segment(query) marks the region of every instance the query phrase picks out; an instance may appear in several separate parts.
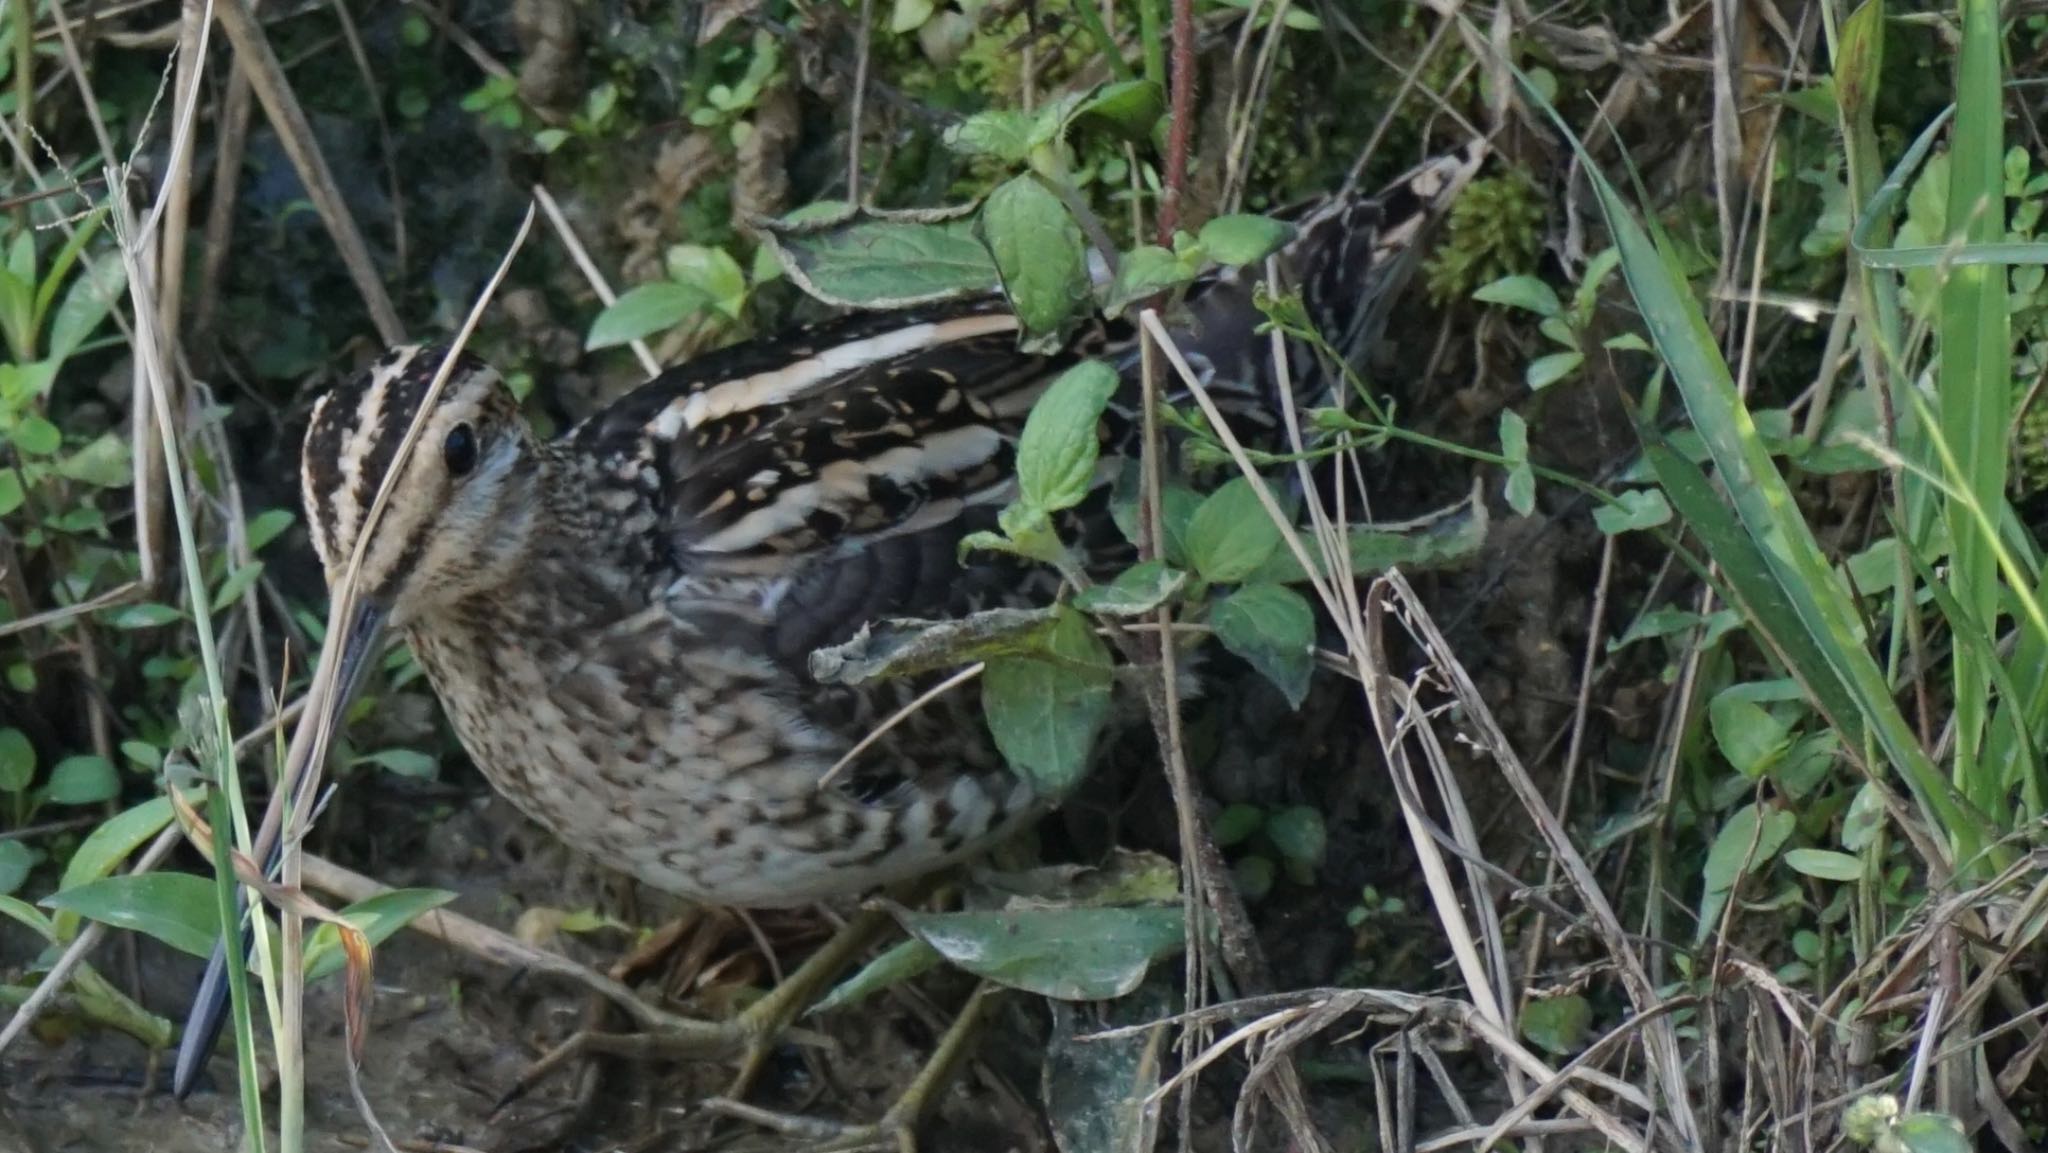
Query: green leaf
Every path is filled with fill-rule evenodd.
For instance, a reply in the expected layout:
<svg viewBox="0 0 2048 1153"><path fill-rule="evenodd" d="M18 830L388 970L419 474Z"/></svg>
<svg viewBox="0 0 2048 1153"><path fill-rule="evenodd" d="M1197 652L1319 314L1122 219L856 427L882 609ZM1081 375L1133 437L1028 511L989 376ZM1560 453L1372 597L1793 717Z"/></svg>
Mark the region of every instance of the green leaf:
<svg viewBox="0 0 2048 1153"><path fill-rule="evenodd" d="M1746 685L1735 685L1716 694L1709 704L1710 725L1717 747L1732 766L1752 780L1763 776L1790 748L1791 724L1739 693Z"/></svg>
<svg viewBox="0 0 2048 1153"><path fill-rule="evenodd" d="M168 796L158 796L128 809L99 824L80 844L67 864L58 888L68 890L109 875L139 847L154 838L173 818L172 804Z"/></svg>
<svg viewBox="0 0 2048 1153"><path fill-rule="evenodd" d="M700 288L668 281L638 286L628 291L603 310L593 322L584 347L588 351L618 346L670 328L711 304L713 299Z"/></svg>
<svg viewBox="0 0 2048 1153"><path fill-rule="evenodd" d="M128 437L107 432L61 460L57 466L58 474L68 479L104 488L122 487L131 483L133 475Z"/></svg>
<svg viewBox="0 0 2048 1153"><path fill-rule="evenodd" d="M184 614L173 606L157 603L146 603L124 607L109 614L109 623L114 627L124 629L134 629L158 627L185 619Z"/></svg>
<svg viewBox="0 0 2048 1153"><path fill-rule="evenodd" d="M1788 866L1801 874L1822 879L1844 882L1856 882L1863 876L1863 865L1859 858L1846 853L1810 848L1800 848L1786 852L1785 861Z"/></svg>
<svg viewBox="0 0 2048 1153"><path fill-rule="evenodd" d="M1283 692L1292 707L1299 708L1306 696L1313 671L1314 613L1308 601L1298 592L1278 584L1247 584L1226 597L1215 609L1210 622L1223 646L1248 662Z"/></svg>
<svg viewBox="0 0 2048 1153"><path fill-rule="evenodd" d="M1973 1147L1960 1123L1947 1115L1929 1112L1902 1115L1893 1125L1889 1135L1902 1153L1971 1153ZM1880 1141L1878 1148L1885 1149L1887 1144Z"/></svg>
<svg viewBox="0 0 2048 1153"><path fill-rule="evenodd" d="M30 847L18 840L0 840L0 898L18 890L25 882L37 860L36 854Z"/></svg>
<svg viewBox="0 0 2048 1153"><path fill-rule="evenodd" d="M1081 779L1090 762L1094 741L1109 716L1112 672L1109 654L1084 617L1070 610L1062 610L1047 633L1043 651L1031 655L990 658L982 678L982 700L989 729L1011 768L1047 797L1062 795Z"/></svg>
<svg viewBox="0 0 2048 1153"><path fill-rule="evenodd" d="M1853 852L1859 852L1868 847L1883 830L1888 820L1883 794L1874 782L1865 782L1858 790L1844 816L1841 837L1842 847Z"/></svg>
<svg viewBox="0 0 2048 1153"><path fill-rule="evenodd" d="M213 881L188 873L154 872L109 877L50 895L41 902L44 907L71 912L114 927L141 932L185 953L207 957L220 933Z"/></svg>
<svg viewBox="0 0 2048 1153"><path fill-rule="evenodd" d="M14 728L0 729L0 792L17 794L25 790L33 780L37 763L35 751L25 734Z"/></svg>
<svg viewBox="0 0 2048 1153"><path fill-rule="evenodd" d="M1121 908L1028 908L1005 911L928 914L897 912L904 927L961 969L1005 986L1060 1000L1091 1001L1119 998L1137 988L1152 962L1177 954L1184 945L1185 923L1180 906Z"/></svg>
<svg viewBox="0 0 2048 1153"><path fill-rule="evenodd" d="M1239 266L1262 260L1284 246L1295 235L1292 224L1262 216L1247 214L1217 216L1201 227L1198 242L1211 258L1224 265Z"/></svg>
<svg viewBox="0 0 2048 1153"><path fill-rule="evenodd" d="M1602 533L1611 536L1630 531L1652 528L1668 523L1672 518L1672 511L1662 492L1654 489L1624 491L1616 495L1617 504L1596 507L1593 514L1596 525Z"/></svg>
<svg viewBox="0 0 2048 1153"><path fill-rule="evenodd" d="M259 551L288 529L295 522L295 516L289 509L271 509L257 515L249 521L246 531L248 546L252 552Z"/></svg>
<svg viewBox="0 0 2048 1153"><path fill-rule="evenodd" d="M20 418L9 432L9 438L22 453L34 456L49 456L57 452L62 446L62 434L55 424L40 416L29 414Z"/></svg>
<svg viewBox="0 0 2048 1153"><path fill-rule="evenodd" d="M1245 841L1264 827L1266 816L1264 810L1249 804L1238 803L1227 806L1212 823L1211 836L1218 848L1227 848Z"/></svg>
<svg viewBox="0 0 2048 1153"><path fill-rule="evenodd" d="M1592 1017L1591 1007L1584 997L1574 994L1530 1000L1520 1022L1522 1035L1533 1044L1555 1055L1567 1057L1574 1055L1583 1048Z"/></svg>
<svg viewBox="0 0 2048 1153"><path fill-rule="evenodd" d="M1170 250L1154 245L1142 245L1123 255L1114 280L1106 292L1103 303L1104 311L1112 317L1118 316L1132 304L1158 293L1193 281L1199 270Z"/></svg>
<svg viewBox="0 0 2048 1153"><path fill-rule="evenodd" d="M91 263L72 281L50 323L48 359L59 363L81 346L102 323L116 301L120 299L126 288L126 270L118 260L101 259Z"/></svg>
<svg viewBox="0 0 2048 1153"><path fill-rule="evenodd" d="M1122 571L1111 583L1092 586L1077 593L1072 603L1081 611L1116 617L1136 617L1152 613L1180 592L1187 582L1187 574L1171 568L1161 561L1152 559Z"/></svg>
<svg viewBox="0 0 2048 1153"><path fill-rule="evenodd" d="M1527 275L1511 275L1492 282L1474 291L1473 299L1480 302L1522 309L1546 318L1561 315L1563 311L1562 303L1554 289L1540 278Z"/></svg>
<svg viewBox="0 0 2048 1153"><path fill-rule="evenodd" d="M0 467L0 516L9 515L18 510L25 501L25 495L19 470L9 467Z"/></svg>
<svg viewBox="0 0 2048 1153"><path fill-rule="evenodd" d="M1539 391L1567 377L1577 370L1583 362L1583 354L1573 351L1545 355L1530 362L1526 370L1526 382L1532 391Z"/></svg>
<svg viewBox="0 0 2048 1153"><path fill-rule="evenodd" d="M889 25L891 33L900 35L916 31L928 21L936 10L936 0L894 0Z"/></svg>
<svg viewBox="0 0 2048 1153"><path fill-rule="evenodd" d="M1535 511L1535 478L1528 460L1527 426L1523 418L1512 410L1503 410L1500 420L1499 433L1508 473L1504 488L1504 496L1511 509L1519 515L1528 516Z"/></svg>
<svg viewBox="0 0 2048 1153"><path fill-rule="evenodd" d="M718 310L735 319L739 317L744 308L748 293L746 275L732 256L724 249L692 244L683 244L670 247L665 256L665 268L671 280L702 293Z"/></svg>
<svg viewBox="0 0 2048 1153"><path fill-rule="evenodd" d="M1323 863L1327 848L1327 834L1322 814L1311 806L1293 806L1271 814L1265 822L1265 832L1275 847L1288 861L1318 867Z"/></svg>
<svg viewBox="0 0 2048 1153"><path fill-rule="evenodd" d="M1103 361L1089 360L1064 372L1035 403L1017 443L1016 461L1019 489L1025 502L1044 512L1058 511L1081 503L1093 486L1099 450L1097 427L1103 412L1120 383L1116 371Z"/></svg>
<svg viewBox="0 0 2048 1153"><path fill-rule="evenodd" d="M1281 529L1271 520L1249 478L1239 476L1231 479L1202 501L1189 521L1184 542L1192 567L1206 580L1213 583L1240 581L1255 571L1279 548L1282 540Z"/></svg>
<svg viewBox="0 0 2048 1153"><path fill-rule="evenodd" d="M1034 175L1026 174L1011 179L991 193L979 218L979 230L995 261L1002 283L1027 337L1054 338L1079 306L1088 300L1091 288L1083 235L1062 200Z"/></svg>
<svg viewBox="0 0 2048 1153"><path fill-rule="evenodd" d="M445 890L411 888L387 891L353 904L339 911L338 915L364 934L373 948L423 915L452 901L457 894ZM339 931L333 924L321 923L308 939L304 956L305 980L312 982L338 970L346 963Z"/></svg>
<svg viewBox="0 0 2048 1153"><path fill-rule="evenodd" d="M432 780L438 776L439 761L427 753L405 748L388 748L358 757L355 763L375 765L403 777Z"/></svg>
<svg viewBox="0 0 2048 1153"><path fill-rule="evenodd" d="M240 599L263 573L264 563L258 560L239 567L224 580L212 599L211 612L219 613Z"/></svg>
<svg viewBox="0 0 2048 1153"><path fill-rule="evenodd" d="M847 215L834 223L793 225L788 221L762 228L784 270L805 291L828 304L844 307L895 308L989 292L1000 286L999 274L989 252L966 225L956 221L937 223L905 219L862 217L840 210Z"/></svg>
<svg viewBox="0 0 2048 1153"><path fill-rule="evenodd" d="M1009 164L1021 163L1030 153L1032 119L1023 113L1005 108L978 113L947 129L943 138L947 147L962 155L990 157Z"/></svg>
<svg viewBox="0 0 2048 1153"><path fill-rule="evenodd" d="M1126 140L1142 144L1150 140L1154 128L1166 111L1165 93L1160 85L1150 80L1135 79L1106 84L1081 103L1072 112L1069 123L1079 123L1085 120L1102 124Z"/></svg>
<svg viewBox="0 0 2048 1153"><path fill-rule="evenodd" d="M1781 809L1761 810L1755 802L1735 810L1721 828L1711 848L1703 872L1709 894L1724 894L1733 889L1742 875L1753 873L1773 860L1796 825L1795 814ZM1702 929L1711 929L1712 925L1703 923Z"/></svg>
<svg viewBox="0 0 2048 1153"><path fill-rule="evenodd" d="M937 966L944 958L923 940L912 936L883 953L833 989L805 1012L806 1018L862 1001L874 993L911 979Z"/></svg>
<svg viewBox="0 0 2048 1153"><path fill-rule="evenodd" d="M69 805L99 804L119 795L121 778L112 763L102 756L86 754L68 757L53 766L44 797L50 803Z"/></svg>

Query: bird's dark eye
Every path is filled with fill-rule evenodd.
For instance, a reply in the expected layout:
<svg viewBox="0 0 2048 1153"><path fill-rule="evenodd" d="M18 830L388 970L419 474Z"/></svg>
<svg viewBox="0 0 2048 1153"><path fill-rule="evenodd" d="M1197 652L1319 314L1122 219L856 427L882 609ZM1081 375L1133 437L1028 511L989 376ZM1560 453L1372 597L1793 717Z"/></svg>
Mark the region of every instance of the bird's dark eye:
<svg viewBox="0 0 2048 1153"><path fill-rule="evenodd" d="M472 471L477 461L477 443L474 431L468 423L459 424L450 431L444 443L443 452L445 465L452 476L461 477Z"/></svg>

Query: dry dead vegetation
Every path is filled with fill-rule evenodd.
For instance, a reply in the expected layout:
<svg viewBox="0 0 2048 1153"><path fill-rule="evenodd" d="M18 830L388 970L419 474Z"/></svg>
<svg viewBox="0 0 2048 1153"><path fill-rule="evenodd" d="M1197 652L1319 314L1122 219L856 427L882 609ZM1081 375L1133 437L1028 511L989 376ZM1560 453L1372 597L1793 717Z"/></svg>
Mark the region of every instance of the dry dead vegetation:
<svg viewBox="0 0 2048 1153"><path fill-rule="evenodd" d="M665 361L775 327L807 306L739 222L827 199L963 204L1012 172L993 156L947 157L946 129L1173 72L1141 132L1077 152L1057 175L1110 250L1336 181L1359 154L1377 171L1480 138L1493 150L1401 309L1366 414L1286 413L1301 461L1247 454L1149 310L1149 382L1186 384L1213 424L1219 478L1243 475L1320 621L1314 692L1296 709L1255 675L1183 702L1173 636L1205 633L1210 603L1161 599L1094 623L1125 646L1146 715L1127 773L1042 839L1071 853L1125 843L1113 866L1059 873L1066 903L1103 876L1171 898L1170 941L1104 944L1124 997L993 998L976 1067L934 1109L927 1146L1038 1149L1241 1148L2032 1149L2044 1134L2041 830L2048 634L2040 603L2038 391L2048 353L2037 222L2048 196L2032 89L2001 87L2048 51L2041 17L1984 4L1889 13L1878 1L1567 7L1172 2L555 4L10 3L4 286L9 359L0 378L0 1000L0 1145L23 1148L689 1148L757 1133L758 1109L704 1109L701 1071L594 1065L499 1110L525 1062L586 1019L649 1027L728 1009L816 936L818 918L751 920L703 911L650 942L657 911L604 893L461 770L408 661L396 654L351 733L296 727L324 637L301 533L286 529L304 395L381 344L458 327L513 367L546 418L571 419ZM805 1023L839 1048L779 1071L777 1105L872 1118L970 995L950 970ZM200 876L224 856L273 917L212 1085L181 1106L160 1091L176 1020L231 885ZM1010 985L1102 987L1093 961L1051 958ZM1145 483L1154 556L1167 556L1165 481ZM256 792L301 800L253 819L229 762ZM318 784L324 745L346 753L347 793ZM841 1133L782 1122L779 1140L804 1146ZM192 887L124 880L184 868ZM378 941L374 1016L362 961ZM276 879L252 866L283 838ZM346 977L290 980L309 961Z"/></svg>

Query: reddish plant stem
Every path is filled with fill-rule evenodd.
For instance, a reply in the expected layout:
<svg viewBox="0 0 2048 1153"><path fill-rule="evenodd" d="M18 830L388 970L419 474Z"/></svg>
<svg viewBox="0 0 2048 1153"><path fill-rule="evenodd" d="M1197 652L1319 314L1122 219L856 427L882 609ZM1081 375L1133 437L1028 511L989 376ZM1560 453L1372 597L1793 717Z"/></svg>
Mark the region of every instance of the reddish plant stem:
<svg viewBox="0 0 2048 1153"><path fill-rule="evenodd" d="M1173 0L1170 38L1172 50L1170 88L1170 119L1165 187L1158 219L1157 243L1169 247L1180 216L1180 204L1186 184L1193 112L1195 59L1192 0Z"/></svg>

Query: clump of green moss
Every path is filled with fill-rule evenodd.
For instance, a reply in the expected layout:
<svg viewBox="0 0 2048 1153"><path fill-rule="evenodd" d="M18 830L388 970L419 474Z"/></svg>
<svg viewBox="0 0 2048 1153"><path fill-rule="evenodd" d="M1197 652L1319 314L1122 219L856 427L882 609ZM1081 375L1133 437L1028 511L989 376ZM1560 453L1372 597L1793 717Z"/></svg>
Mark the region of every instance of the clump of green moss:
<svg viewBox="0 0 2048 1153"><path fill-rule="evenodd" d="M1537 187L1526 175L1518 171L1475 180L1454 203L1439 244L1424 268L1430 300L1438 304L1467 297L1474 290L1501 277L1534 272L1540 250L1541 232L1545 209Z"/></svg>

